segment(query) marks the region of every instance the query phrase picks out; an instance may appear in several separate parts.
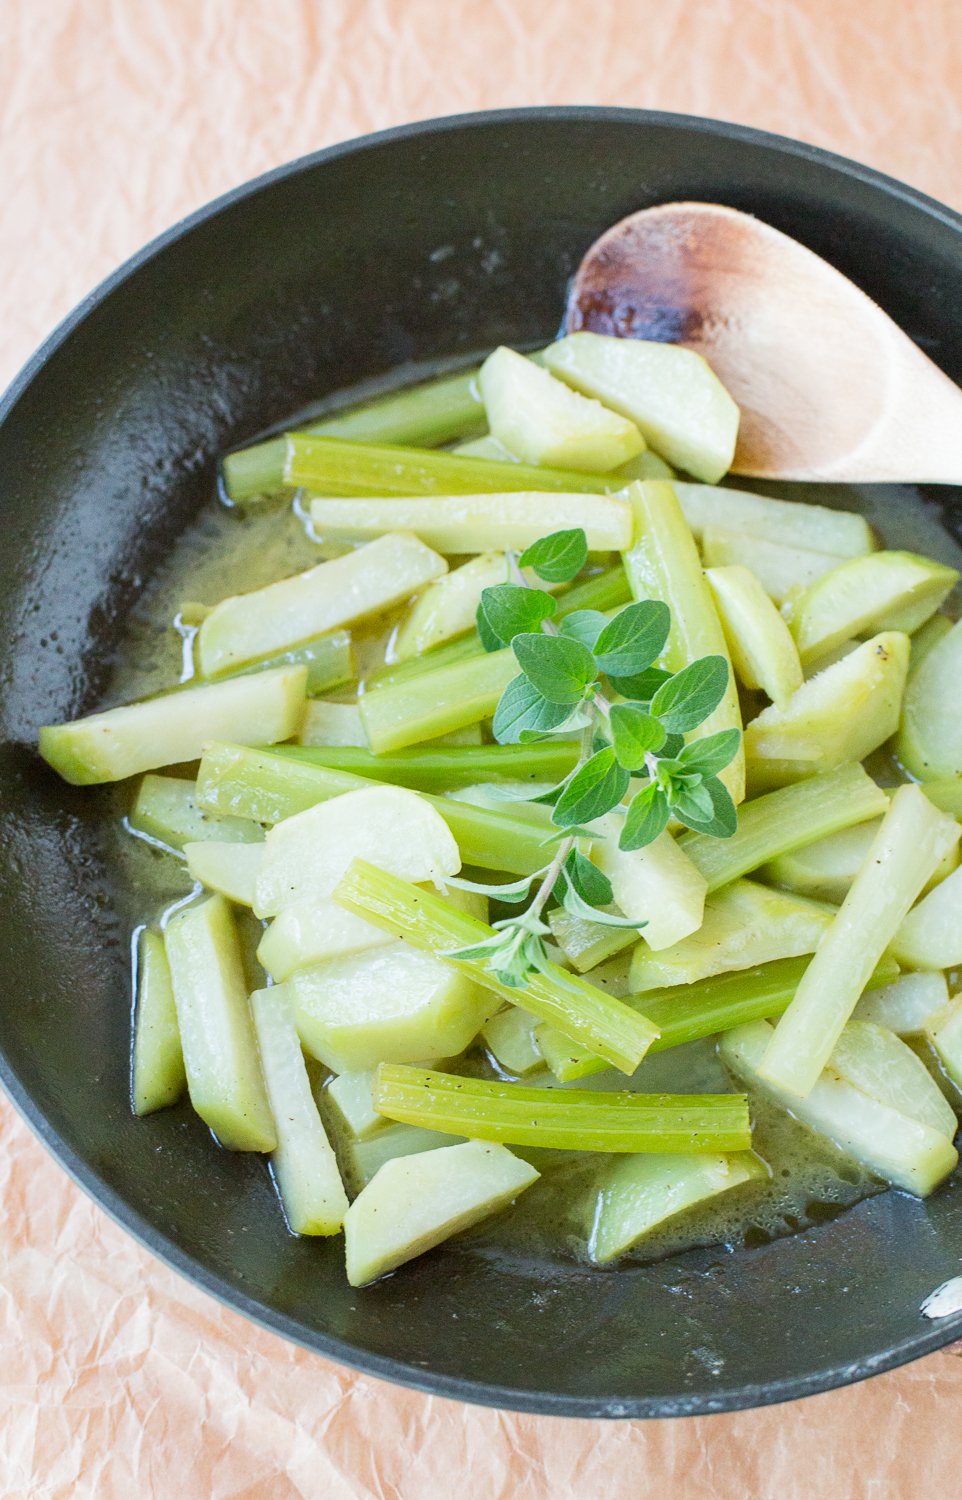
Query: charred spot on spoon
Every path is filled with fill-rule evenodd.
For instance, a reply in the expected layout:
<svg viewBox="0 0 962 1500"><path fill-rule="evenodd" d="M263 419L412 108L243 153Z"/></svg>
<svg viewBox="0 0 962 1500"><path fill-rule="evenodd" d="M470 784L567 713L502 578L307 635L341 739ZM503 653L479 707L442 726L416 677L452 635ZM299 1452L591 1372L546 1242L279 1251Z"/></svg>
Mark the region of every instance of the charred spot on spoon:
<svg viewBox="0 0 962 1500"><path fill-rule="evenodd" d="M567 305L565 324L567 332L586 331L615 336L696 345L710 338L718 317L712 304L710 272L717 266L719 254L728 262L738 251L736 227L700 212L698 204L680 213L681 205L666 205L664 210L650 209L628 216L603 234L587 251L574 278Z"/></svg>

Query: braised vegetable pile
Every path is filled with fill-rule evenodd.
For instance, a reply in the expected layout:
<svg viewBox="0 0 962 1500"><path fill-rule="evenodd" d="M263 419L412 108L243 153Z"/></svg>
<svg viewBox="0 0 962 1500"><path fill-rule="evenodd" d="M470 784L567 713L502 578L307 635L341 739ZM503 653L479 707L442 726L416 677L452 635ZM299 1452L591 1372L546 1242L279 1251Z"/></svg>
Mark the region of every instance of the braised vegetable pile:
<svg viewBox="0 0 962 1500"><path fill-rule="evenodd" d="M189 680L158 695L40 731L40 754L68 781L84 785L135 778L126 828L189 871L194 893L163 913L143 912L135 979L132 1098L140 1116L188 1099L224 1148L265 1153L291 1231L345 1237L348 1280L361 1286L531 1194L565 1191L591 1261L607 1265L722 1199L743 1222L784 1163L753 1127L766 1109L857 1163L867 1182L927 1196L953 1169L962 1069L962 999L949 996L962 956L962 627L943 611L960 575L931 557L884 549L861 514L720 486L734 455L739 411L703 359L679 347L576 333L532 357L499 347L478 369L393 393L224 458L223 491L239 514L290 504L289 521L318 547L316 565L242 594L181 605L176 624L190 642ZM707 1092L683 1060L715 1045L727 1082ZM676 1093L648 1085L653 1058L677 1048Z"/></svg>

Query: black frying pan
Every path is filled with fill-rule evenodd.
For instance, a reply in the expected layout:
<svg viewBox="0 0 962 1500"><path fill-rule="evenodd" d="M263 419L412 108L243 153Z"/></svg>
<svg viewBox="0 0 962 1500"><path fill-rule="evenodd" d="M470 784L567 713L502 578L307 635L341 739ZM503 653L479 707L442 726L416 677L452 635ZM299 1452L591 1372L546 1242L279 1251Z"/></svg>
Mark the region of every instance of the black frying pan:
<svg viewBox="0 0 962 1500"><path fill-rule="evenodd" d="M750 1251L697 1250L651 1265L605 1273L559 1261L512 1261L451 1244L362 1293L345 1283L342 1245L287 1236L261 1161L217 1151L186 1106L134 1121L128 1105L128 937L102 828L113 795L68 789L36 759L36 727L96 707L129 606L179 527L210 500L217 454L327 392L406 361L546 340L557 330L568 276L597 232L632 209L671 198L711 198L758 214L833 262L878 301L956 381L962 381L962 218L894 181L809 147L714 122L619 110L546 109L473 116L407 128L332 149L270 174L195 215L132 260L69 318L16 381L0 412L0 779L0 934L5 997L0 1012L0 1070L9 1093L53 1153L104 1208L162 1258L236 1309L328 1356L445 1396L549 1413L586 1416L659 1416L722 1410L801 1396L902 1363L961 1336L962 1317L928 1325L918 1314L922 1297L961 1268L962 1177L924 1204L890 1191L815 1229ZM958 492L941 492L949 525L962 514Z"/></svg>

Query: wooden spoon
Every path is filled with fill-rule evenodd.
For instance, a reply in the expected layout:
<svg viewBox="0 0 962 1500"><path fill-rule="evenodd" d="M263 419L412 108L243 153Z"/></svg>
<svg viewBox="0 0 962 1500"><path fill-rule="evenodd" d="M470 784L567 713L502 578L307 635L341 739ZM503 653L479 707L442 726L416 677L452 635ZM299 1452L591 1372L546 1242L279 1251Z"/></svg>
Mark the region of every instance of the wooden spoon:
<svg viewBox="0 0 962 1500"><path fill-rule="evenodd" d="M962 393L875 303L837 270L796 241L747 214L712 203L667 203L632 214L609 229L588 250L573 281L566 314L566 328L682 344L703 354L739 404L742 416L733 472L763 478L846 482L908 481L962 484Z"/></svg>

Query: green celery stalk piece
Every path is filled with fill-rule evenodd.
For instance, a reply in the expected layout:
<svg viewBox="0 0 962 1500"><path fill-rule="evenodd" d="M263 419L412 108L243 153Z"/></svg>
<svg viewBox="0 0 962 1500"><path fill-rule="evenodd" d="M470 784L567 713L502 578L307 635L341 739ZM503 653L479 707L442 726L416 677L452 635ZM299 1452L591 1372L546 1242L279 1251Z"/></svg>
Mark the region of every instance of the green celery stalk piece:
<svg viewBox="0 0 962 1500"><path fill-rule="evenodd" d="M222 737L249 744L269 744L289 738L296 732L305 707L306 668L298 666L191 688L101 712L73 722L40 728L39 753L68 783L82 785L115 781L160 767L198 760L206 743Z"/></svg>
<svg viewBox="0 0 962 1500"><path fill-rule="evenodd" d="M634 997L628 996L625 1003L642 1005L646 1016L659 1028L659 1035L648 1050L653 1054L732 1029L753 1021L778 1017L788 1007L811 960L809 955L777 960L741 971L713 976L685 986L669 986ZM608 1064L585 1049L576 1049L556 1028L544 1025L537 1030L538 1041L551 1072L561 1082L573 1081L605 1069ZM898 966L893 960L883 957L868 984L866 998L877 988L898 978Z"/></svg>
<svg viewBox="0 0 962 1500"><path fill-rule="evenodd" d="M582 529L592 554L622 550L631 543L633 518L626 502L620 496L553 492L549 503L541 490L524 492L513 489L505 493L401 496L314 497L309 510L314 531L328 540L361 540L393 533L414 533L427 545L446 555L480 553L501 546L521 551L538 541L549 530Z"/></svg>
<svg viewBox="0 0 962 1500"><path fill-rule="evenodd" d="M678 842L706 878L711 892L778 857L826 835L886 813L888 798L858 764L850 764L821 776L815 776L748 801L739 808L738 828L732 838L720 839L697 833L684 834Z"/></svg>
<svg viewBox="0 0 962 1500"><path fill-rule="evenodd" d="M293 759L419 790L439 792L480 782L518 781L559 782L573 769L578 757L578 746L571 742L560 741L521 745L494 745L406 749L377 755L366 749L346 746L317 747L283 746L283 753Z"/></svg>
<svg viewBox="0 0 962 1500"><path fill-rule="evenodd" d="M182 851L186 844L209 840L218 842L255 843L263 839L263 831L257 823L244 818L223 815L201 808L197 802L195 781L188 779L148 774L140 782L135 800L127 821L131 830L158 842L175 851Z"/></svg>
<svg viewBox="0 0 962 1500"><path fill-rule="evenodd" d="M509 491L611 493L623 488L625 482L618 477L480 459L410 447L361 444L299 432L288 434L284 478L285 484L331 497L412 497L422 495L469 495Z"/></svg>
<svg viewBox="0 0 962 1500"><path fill-rule="evenodd" d="M518 664L512 650L504 649L450 665L391 686L379 686L366 692L360 702L362 718L371 750L380 756L491 717L507 685L518 673Z"/></svg>
<svg viewBox="0 0 962 1500"><path fill-rule="evenodd" d="M638 942L640 934L636 929L608 926L569 912L563 907L555 906L548 914L547 920L554 940L572 965L580 974L586 972Z"/></svg>
<svg viewBox="0 0 962 1500"><path fill-rule="evenodd" d="M588 1252L594 1264L607 1264L629 1250L659 1225L691 1208L747 1182L768 1178L768 1169L759 1158L748 1152L729 1155L669 1153L618 1157L601 1178Z"/></svg>
<svg viewBox="0 0 962 1500"><path fill-rule="evenodd" d="M477 367L389 394L305 425L304 432L367 443L417 444L427 448L462 438L484 426L484 410L477 384ZM224 487L229 498L236 503L257 499L283 488L286 441L282 434L227 455L222 464Z"/></svg>
<svg viewBox="0 0 962 1500"><path fill-rule="evenodd" d="M874 969L916 898L947 851L959 840L960 826L932 806L917 786L907 785L897 791L864 863L830 927L823 937L789 1008L779 1022L759 1069L762 1077L784 1093L804 1098L815 1084Z"/></svg>
<svg viewBox="0 0 962 1500"><path fill-rule="evenodd" d="M340 794L379 784L364 777L302 761L292 756L224 744L209 745L200 763L197 786L198 801L203 808L272 825ZM544 828L533 820L444 797L421 793L448 823L465 864L515 875L531 874L545 867L550 856L543 846Z"/></svg>
<svg viewBox="0 0 962 1500"><path fill-rule="evenodd" d="M820 1075L806 1097L799 1099L794 1092L783 1090L761 1073L760 1065L773 1036L773 1029L764 1019L725 1033L719 1046L722 1060L739 1081L768 1095L810 1128L832 1139L838 1147L896 1186L924 1198L957 1166L958 1153L943 1133L911 1120L828 1071Z"/></svg>
<svg viewBox="0 0 962 1500"><path fill-rule="evenodd" d="M307 669L306 690L309 696L316 696L352 681L356 675L351 632L345 628L324 633L299 645L238 666L228 666L223 671L211 673L209 678L203 680L219 681L254 674L277 667L302 665Z"/></svg>
<svg viewBox="0 0 962 1500"><path fill-rule="evenodd" d="M699 737L742 726L737 687L725 637L692 534L670 481L649 481L632 484L627 492L635 513L635 543L624 556L625 568L635 599L661 599L671 610L671 631L660 665L673 673L702 657L719 654L729 665L729 681L722 703L696 731ZM741 750L720 776L737 804L745 796L745 753Z"/></svg>
<svg viewBox="0 0 962 1500"><path fill-rule="evenodd" d="M139 937L137 966L137 998L134 1025L132 1065L132 1097L134 1113L143 1115L177 1102L186 1090L186 1076L170 971L162 935L146 927Z"/></svg>
<svg viewBox="0 0 962 1500"><path fill-rule="evenodd" d="M250 1004L267 1095L277 1128L277 1145L271 1156L272 1172L287 1220L294 1233L308 1235L332 1235L340 1229L349 1206L334 1154L319 1115L284 986L277 985L253 992Z"/></svg>
<svg viewBox="0 0 962 1500"><path fill-rule="evenodd" d="M397 1064L381 1064L375 1076L374 1101L378 1110L392 1119L467 1135L471 1138L534 1147L622 1153L647 1152L710 1152L749 1150L751 1142L747 1100L740 1094L694 1095L645 1095L631 1092L559 1091L507 1082L476 1079Z"/></svg>
<svg viewBox="0 0 962 1500"><path fill-rule="evenodd" d="M623 1072L633 1072L657 1034L645 1017L576 976L551 963L528 979L522 992L504 985L480 960L450 958L453 950L491 940L497 935L489 925L455 909L449 902L360 860L354 860L334 892L335 899L348 910L368 919L422 950L443 958L500 998L515 1004L523 996L524 1008L541 1019L555 1022L572 1040L584 1044Z"/></svg>
<svg viewBox="0 0 962 1500"><path fill-rule="evenodd" d="M227 1149L270 1152L277 1146L277 1135L258 1056L239 941L229 905L221 895L214 895L200 903L177 911L167 923L165 939L192 1106Z"/></svg>

